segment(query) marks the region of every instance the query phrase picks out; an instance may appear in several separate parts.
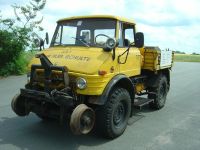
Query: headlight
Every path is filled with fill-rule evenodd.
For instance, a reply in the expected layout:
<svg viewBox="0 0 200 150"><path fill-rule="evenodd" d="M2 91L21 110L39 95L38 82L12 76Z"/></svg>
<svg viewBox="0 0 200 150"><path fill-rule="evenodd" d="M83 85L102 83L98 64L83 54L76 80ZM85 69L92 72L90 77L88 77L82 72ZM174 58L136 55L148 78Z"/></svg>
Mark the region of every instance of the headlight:
<svg viewBox="0 0 200 150"><path fill-rule="evenodd" d="M28 72L27 75L27 83L31 82L30 81L30 72Z"/></svg>
<svg viewBox="0 0 200 150"><path fill-rule="evenodd" d="M109 38L106 42L107 49L108 48L112 50L116 45L116 40L112 38Z"/></svg>
<svg viewBox="0 0 200 150"><path fill-rule="evenodd" d="M76 80L76 84L77 88L81 89L81 90L86 88L87 84L86 80L83 78L79 78Z"/></svg>

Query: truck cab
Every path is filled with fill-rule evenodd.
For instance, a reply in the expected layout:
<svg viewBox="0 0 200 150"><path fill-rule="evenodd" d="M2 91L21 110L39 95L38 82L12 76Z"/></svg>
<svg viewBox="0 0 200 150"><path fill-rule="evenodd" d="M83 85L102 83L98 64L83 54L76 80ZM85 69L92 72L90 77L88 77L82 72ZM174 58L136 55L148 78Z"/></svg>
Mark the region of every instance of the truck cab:
<svg viewBox="0 0 200 150"><path fill-rule="evenodd" d="M68 120L73 133L78 134L85 134L90 132L95 125L98 131L107 137L112 138L118 137L125 131L129 117L133 115L133 110L135 106L140 108L144 105L149 104L152 108L159 109L164 106L170 83L170 75L169 71L172 66L172 55L170 51L162 51L157 47L150 47L144 46L144 35L140 32L136 32L135 22L121 17L102 15L96 16L82 16L66 18L59 20L49 48L38 53L30 62L28 76L28 82L22 90L13 99L11 105L14 112L20 116L25 116L32 112L43 119L53 118L61 121ZM146 98L140 97L146 94Z"/></svg>

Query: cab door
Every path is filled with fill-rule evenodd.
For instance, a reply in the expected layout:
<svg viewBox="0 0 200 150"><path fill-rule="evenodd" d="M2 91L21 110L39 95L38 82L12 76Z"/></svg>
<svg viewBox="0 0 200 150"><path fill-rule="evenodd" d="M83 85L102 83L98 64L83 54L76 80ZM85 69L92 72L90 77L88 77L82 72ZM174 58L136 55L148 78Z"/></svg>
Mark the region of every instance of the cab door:
<svg viewBox="0 0 200 150"><path fill-rule="evenodd" d="M141 71L141 56L140 52L138 48L134 47L135 39L135 26L136 25L127 23L121 22L119 22L119 44L117 48L116 47L116 52L118 56L118 60L120 71L120 73L124 74L130 77L131 76L139 75ZM129 47L130 43L133 46Z"/></svg>

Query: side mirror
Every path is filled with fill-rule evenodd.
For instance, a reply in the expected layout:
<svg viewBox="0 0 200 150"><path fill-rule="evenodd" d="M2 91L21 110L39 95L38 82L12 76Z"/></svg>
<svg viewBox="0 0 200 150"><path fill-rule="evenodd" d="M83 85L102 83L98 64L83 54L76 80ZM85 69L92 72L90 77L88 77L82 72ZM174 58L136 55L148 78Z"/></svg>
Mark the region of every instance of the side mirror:
<svg viewBox="0 0 200 150"><path fill-rule="evenodd" d="M49 44L49 36L47 31L46 33L46 37L45 38L46 44Z"/></svg>
<svg viewBox="0 0 200 150"><path fill-rule="evenodd" d="M35 40L33 41L35 45L35 46L40 48L40 52L41 51L43 47L44 50L45 40L47 45L48 43L49 45L49 36L47 32L46 31L46 35L44 40L39 37L37 39L33 39Z"/></svg>
<svg viewBox="0 0 200 150"><path fill-rule="evenodd" d="M137 48L140 48L144 46L144 34L141 32L137 32L136 34L136 38L135 45Z"/></svg>
<svg viewBox="0 0 200 150"><path fill-rule="evenodd" d="M105 44L105 45L104 49L103 47L104 51L109 52L113 49L115 48L117 43L115 39L112 38L108 38Z"/></svg>
<svg viewBox="0 0 200 150"><path fill-rule="evenodd" d="M40 48L40 52L42 49L43 46L44 48L44 40L40 38L36 38L38 39L34 39L34 43L36 47L36 48Z"/></svg>
<svg viewBox="0 0 200 150"><path fill-rule="evenodd" d="M33 43L34 43L36 48L40 47L40 39L36 38L37 39L34 39Z"/></svg>

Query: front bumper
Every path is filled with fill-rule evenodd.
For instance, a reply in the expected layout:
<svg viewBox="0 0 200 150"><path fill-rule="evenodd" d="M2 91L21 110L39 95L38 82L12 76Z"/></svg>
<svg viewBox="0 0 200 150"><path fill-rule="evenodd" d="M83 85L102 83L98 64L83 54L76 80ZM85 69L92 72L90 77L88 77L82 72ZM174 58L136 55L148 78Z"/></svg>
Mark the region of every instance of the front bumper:
<svg viewBox="0 0 200 150"><path fill-rule="evenodd" d="M34 101L49 103L54 104L58 106L67 107L72 107L74 105L74 101L73 97L72 97L66 93L55 90L52 91L50 95L49 93L35 90L25 89L21 89L20 94L21 92L21 96L22 96L28 100L28 99L32 99L30 100Z"/></svg>
<svg viewBox="0 0 200 150"><path fill-rule="evenodd" d="M58 91L56 90L51 92L51 94L48 94L50 93L40 91L27 89L21 89L20 94L25 100L25 102L24 104L26 112L32 112L41 116L49 116L47 117L52 118L59 119L61 122L64 118L68 118L69 119L72 112L76 105L74 103L74 99L69 95L63 92Z"/></svg>
<svg viewBox="0 0 200 150"><path fill-rule="evenodd" d="M51 111L55 112L58 116L59 115L63 116L70 113L76 105L75 100L72 95L72 91L69 87L69 82L68 69L64 66L54 66L47 57L43 54L38 54L40 55L35 56L40 59L41 65L32 65L31 67L30 78L30 82L25 86L26 88L25 89L21 89L20 94L25 100L25 105L26 111L30 112L34 112L34 113L47 116L51 116Z"/></svg>
<svg viewBox="0 0 200 150"><path fill-rule="evenodd" d="M12 108L15 113L21 116L25 116L29 114L29 112L34 112L38 116L43 119L47 118L52 118L59 119L62 124L65 120L70 122L70 126L72 130L75 134L84 134L89 133L92 129L94 125L95 118L95 114L93 109L84 104L86 97L75 94L73 86L69 85L69 80L68 71L66 67L62 66L53 66L52 64L44 54L40 54L36 56L40 59L42 65L32 65L31 70L30 77L30 81L25 87L25 89L21 89L19 94L13 98L12 103Z"/></svg>

